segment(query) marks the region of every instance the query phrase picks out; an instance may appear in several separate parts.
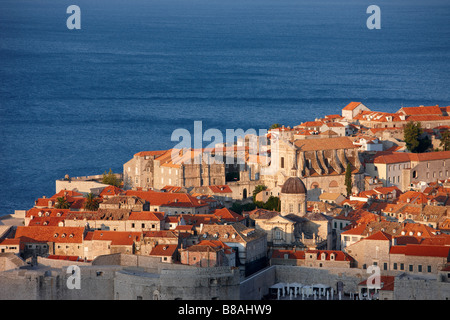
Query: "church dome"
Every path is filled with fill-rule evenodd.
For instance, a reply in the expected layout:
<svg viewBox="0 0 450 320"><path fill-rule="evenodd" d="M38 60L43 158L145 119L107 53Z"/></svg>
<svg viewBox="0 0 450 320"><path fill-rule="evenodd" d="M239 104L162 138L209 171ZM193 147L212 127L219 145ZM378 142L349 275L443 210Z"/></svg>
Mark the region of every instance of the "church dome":
<svg viewBox="0 0 450 320"><path fill-rule="evenodd" d="M281 189L281 193L290 194L306 194L306 187L300 178L296 177L289 177L283 185Z"/></svg>

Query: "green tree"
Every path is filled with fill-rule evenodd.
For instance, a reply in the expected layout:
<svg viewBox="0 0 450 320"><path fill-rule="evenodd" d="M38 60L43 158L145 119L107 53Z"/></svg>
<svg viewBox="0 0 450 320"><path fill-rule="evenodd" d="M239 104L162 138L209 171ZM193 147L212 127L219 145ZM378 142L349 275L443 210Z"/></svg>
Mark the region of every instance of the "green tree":
<svg viewBox="0 0 450 320"><path fill-rule="evenodd" d="M243 211L251 211L255 209L256 208L256 204L251 202L252 203L242 204L236 202L231 206L230 210L235 212L239 214L242 214Z"/></svg>
<svg viewBox="0 0 450 320"><path fill-rule="evenodd" d="M278 123L274 123L276 124L272 124L270 128L269 129L269 130L281 127L282 126Z"/></svg>
<svg viewBox="0 0 450 320"><path fill-rule="evenodd" d="M112 171L110 168L108 173L105 171L104 175L103 173L102 183L118 187L120 187L120 181Z"/></svg>
<svg viewBox="0 0 450 320"><path fill-rule="evenodd" d="M409 122L404 129L404 140L406 144L407 149L411 152L416 153L421 153L427 151L431 147L431 143L430 139L426 136L424 138L423 133L424 133L420 122Z"/></svg>
<svg viewBox="0 0 450 320"><path fill-rule="evenodd" d="M352 178L351 167L350 163L351 162L347 163L347 166L345 174L345 180L344 185L345 183L346 189L347 197L351 195L352 189Z"/></svg>
<svg viewBox="0 0 450 320"><path fill-rule="evenodd" d="M266 203L265 202L264 209L280 212L281 204L279 197L272 196L271 195Z"/></svg>
<svg viewBox="0 0 450 320"><path fill-rule="evenodd" d="M56 202L55 207L61 209L66 209L70 208L70 203L68 202L67 201L65 197L58 197Z"/></svg>
<svg viewBox="0 0 450 320"><path fill-rule="evenodd" d="M99 207L99 203L98 200L93 193L90 193L86 195L86 200L84 208L87 210L92 211L97 211Z"/></svg>
<svg viewBox="0 0 450 320"><path fill-rule="evenodd" d="M441 147L443 151L449 151L450 149L450 132L447 130L445 130L445 131L441 133L441 137L440 146Z"/></svg>

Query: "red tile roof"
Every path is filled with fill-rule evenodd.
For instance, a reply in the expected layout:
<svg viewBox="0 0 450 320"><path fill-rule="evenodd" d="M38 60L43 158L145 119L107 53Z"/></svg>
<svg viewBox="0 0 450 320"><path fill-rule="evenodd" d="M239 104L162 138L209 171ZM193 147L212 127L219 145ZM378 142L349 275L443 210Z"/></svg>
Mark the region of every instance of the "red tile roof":
<svg viewBox="0 0 450 320"><path fill-rule="evenodd" d="M63 260L72 261L82 262L86 261L77 256L61 255L50 255L46 258L56 260Z"/></svg>
<svg viewBox="0 0 450 320"><path fill-rule="evenodd" d="M428 245L407 244L404 246L392 246L390 250L390 254L403 254L409 256L420 256L448 258L449 254L450 246Z"/></svg>
<svg viewBox="0 0 450 320"><path fill-rule="evenodd" d="M290 259L305 259L305 251L301 250L297 250L295 251L291 250L287 250L279 249L280 250L275 249L272 253L272 258L275 259L284 259L286 254L289 260Z"/></svg>
<svg viewBox="0 0 450 320"><path fill-rule="evenodd" d="M353 110L361 104L361 102L350 102L348 105L343 108L343 110Z"/></svg>
<svg viewBox="0 0 450 320"><path fill-rule="evenodd" d="M14 239L16 238L10 239L11 238L7 238L5 239L0 239L0 246L20 245L18 244L20 244L20 239Z"/></svg>
<svg viewBox="0 0 450 320"><path fill-rule="evenodd" d="M85 196L81 193L71 190L60 190L60 191L52 196L51 199L56 199L59 197L83 197Z"/></svg>
<svg viewBox="0 0 450 320"><path fill-rule="evenodd" d="M337 137L335 138L308 139L300 140L295 140L294 143L296 147L303 151L329 150L340 149L355 149L359 147L354 145L352 140L348 137Z"/></svg>
<svg viewBox="0 0 450 320"><path fill-rule="evenodd" d="M26 216L27 218L32 217L40 217L38 216L45 217L56 217L60 216L61 217L65 217L71 209L65 209L45 208L31 208L26 212Z"/></svg>
<svg viewBox="0 0 450 320"><path fill-rule="evenodd" d="M179 192L182 188L183 187L175 186L165 185L167 186L164 186L161 190L165 192L170 192L174 193L175 192Z"/></svg>
<svg viewBox="0 0 450 320"><path fill-rule="evenodd" d="M187 250L192 251L203 251L208 248L213 249L211 250L216 251L223 250L225 254L230 254L234 252L234 250L230 247L221 241L219 240L202 240L201 242L195 245L188 247Z"/></svg>
<svg viewBox="0 0 450 320"><path fill-rule="evenodd" d="M334 261L352 261L354 260L351 256L346 253L342 251L336 250L307 250L306 253L308 254L312 253L317 254L318 259L320 259L324 253L325 255L325 260L331 261L331 255L334 254Z"/></svg>
<svg viewBox="0 0 450 320"><path fill-rule="evenodd" d="M140 220L157 221L161 221L165 219L165 214L162 212L147 211L143 211L141 212L131 212L128 218L128 220Z"/></svg>
<svg viewBox="0 0 450 320"><path fill-rule="evenodd" d="M232 193L232 192L231 188L227 185L216 185L212 186L209 186L209 189L214 193Z"/></svg>
<svg viewBox="0 0 450 320"><path fill-rule="evenodd" d="M208 204L187 194L183 193L158 192L150 190L148 191L143 191L127 190L125 195L131 195L136 196L140 198L149 202L151 206L162 206L185 207L200 207L207 206Z"/></svg>
<svg viewBox="0 0 450 320"><path fill-rule="evenodd" d="M15 239L23 239L26 243L27 241L34 242L43 242L66 243L80 243L83 241L84 227L68 227L46 226L18 226L15 235Z"/></svg>
<svg viewBox="0 0 450 320"><path fill-rule="evenodd" d="M178 248L178 245L174 245L162 244L160 245L156 245L152 250L149 255L152 256L173 256Z"/></svg>
<svg viewBox="0 0 450 320"><path fill-rule="evenodd" d="M365 238L365 240L380 240L385 241L383 240L389 241L393 240L391 235L386 233L382 231L379 231Z"/></svg>
<svg viewBox="0 0 450 320"><path fill-rule="evenodd" d="M47 217L44 216L40 217L34 217L29 221L28 226L58 226L59 224L64 222L65 218L66 217Z"/></svg>
<svg viewBox="0 0 450 320"><path fill-rule="evenodd" d="M384 151L376 153L373 159L373 163L379 163L388 164L408 162L413 161L417 162L422 161L443 160L450 159L450 151L442 151L422 153L415 153L395 152Z"/></svg>
<svg viewBox="0 0 450 320"><path fill-rule="evenodd" d="M221 209L217 209L212 213L216 216L217 216L223 220L230 222L232 222L241 221L245 219L242 215L238 214L233 211L228 209L229 208L223 208Z"/></svg>
<svg viewBox="0 0 450 320"><path fill-rule="evenodd" d="M406 115L442 115L442 111L439 107L438 105L434 106L429 106L409 107L402 107L398 112L398 113L402 113Z"/></svg>
<svg viewBox="0 0 450 320"><path fill-rule="evenodd" d="M103 197L108 196L120 195L121 194L125 192L121 189L115 186L109 186L105 188L104 188L100 194L99 196L103 198Z"/></svg>
<svg viewBox="0 0 450 320"><path fill-rule="evenodd" d="M388 291L392 291L394 290L395 278L394 276L382 276L384 275L380 276L380 285L381 283L383 284L380 290ZM357 284L363 286L367 285L367 280L369 279L367 279Z"/></svg>

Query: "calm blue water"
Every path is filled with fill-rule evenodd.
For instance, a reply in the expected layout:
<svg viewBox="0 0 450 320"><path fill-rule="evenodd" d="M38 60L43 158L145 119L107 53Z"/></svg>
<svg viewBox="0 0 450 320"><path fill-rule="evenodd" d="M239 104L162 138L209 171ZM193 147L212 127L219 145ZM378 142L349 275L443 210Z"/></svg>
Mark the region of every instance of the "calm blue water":
<svg viewBox="0 0 450 320"><path fill-rule="evenodd" d="M433 105L450 105L450 6L448 1L378 1L224 0L0 0L0 214L10 214L15 209L29 209L37 197L54 194L55 180L67 174L74 176L101 173L111 168L118 173L135 152L175 146L169 139L176 128L192 129L194 120L203 120L203 128L266 128L276 122L291 126L327 114L335 114L350 101L361 101L375 110L395 111L401 106ZM381 7L381 30L368 30L366 9L372 3ZM81 30L68 30L66 8L74 3L81 8Z"/></svg>

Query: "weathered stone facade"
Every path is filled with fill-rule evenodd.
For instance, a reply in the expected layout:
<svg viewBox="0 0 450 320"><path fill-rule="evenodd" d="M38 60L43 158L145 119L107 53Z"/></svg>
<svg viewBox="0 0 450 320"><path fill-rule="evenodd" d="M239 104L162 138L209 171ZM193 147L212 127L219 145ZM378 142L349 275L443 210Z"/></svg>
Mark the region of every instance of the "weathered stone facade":
<svg viewBox="0 0 450 320"><path fill-rule="evenodd" d="M308 193L308 200L318 200L319 195L323 192L338 193L346 194L345 185L345 171L349 162L351 166L354 190L357 192L364 190L364 181L362 164L359 158L358 149L348 137L339 137L337 138L326 138L307 140L296 140L292 142L280 140L277 146L273 148L271 156L275 171L266 171L271 173L269 174L261 175L265 185L270 188L274 188L284 183L287 178L293 175L300 177L306 186Z"/></svg>

